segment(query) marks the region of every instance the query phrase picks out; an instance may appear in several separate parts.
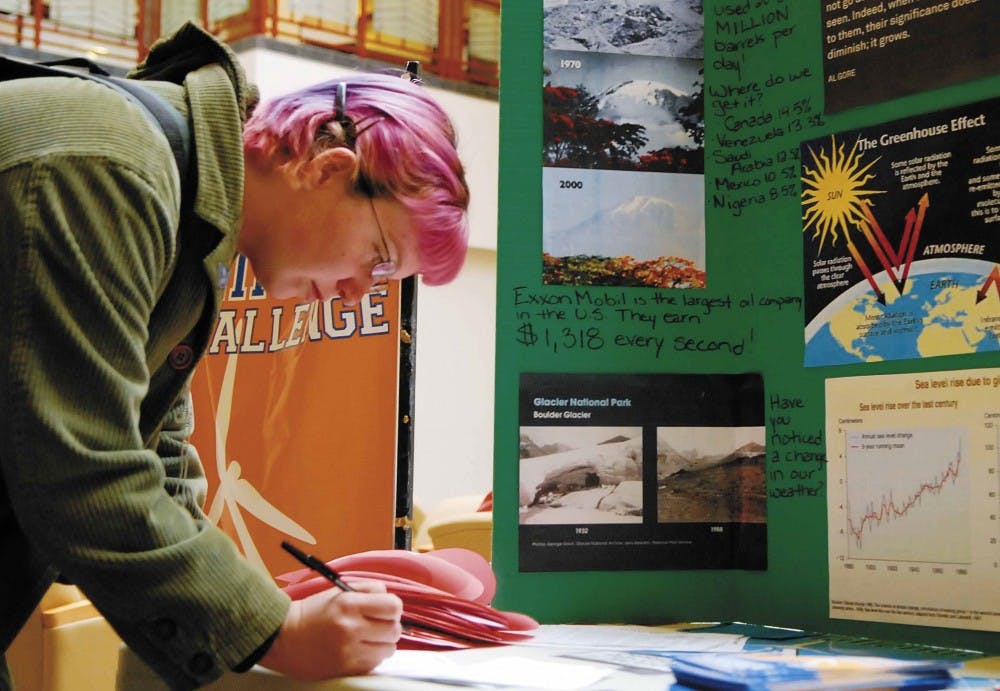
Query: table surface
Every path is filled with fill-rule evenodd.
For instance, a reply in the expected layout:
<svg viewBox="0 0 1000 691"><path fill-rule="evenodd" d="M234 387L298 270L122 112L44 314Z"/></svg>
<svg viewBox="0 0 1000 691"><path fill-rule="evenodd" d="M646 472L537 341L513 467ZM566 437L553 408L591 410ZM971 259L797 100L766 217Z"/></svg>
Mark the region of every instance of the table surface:
<svg viewBox="0 0 1000 691"><path fill-rule="evenodd" d="M587 687L587 691L660 691L673 687L672 676L665 672L633 671L589 660L580 660L565 656L570 651L564 647L546 647L520 644L515 646L502 646L453 651L426 653L448 662L463 664L483 663L509 659L513 665L527 657L540 662L554 662L592 667L596 666L607 667L611 673ZM319 682L308 682L293 680L257 666L245 674L228 673L203 689L210 691L332 691L346 689L377 691L428 691L458 688L453 684L376 674L333 679ZM124 645L119 660L117 691L170 691L152 670ZM955 688L1000 690L1000 657L987 657L965 661ZM977 678L988 678L988 683L978 683ZM484 686L465 685L465 688L488 688Z"/></svg>
<svg viewBox="0 0 1000 691"><path fill-rule="evenodd" d="M348 690L389 691L424 691L449 689L453 691L457 688L454 684L425 681L376 674L363 676L346 677L316 682L307 682L290 679L257 666L249 672L242 674L229 673L210 685L201 688L207 691L331 691ZM549 660L565 653L565 649L539 648L523 645L428 653L465 663L479 662L507 658L527 658ZM129 649L123 647L119 663L117 691L169 691L169 687ZM589 687L586 691L662 691L671 685L669 677L662 673L641 673L625 671L609 665L613 672ZM591 666L603 666L595 662L559 657L558 662Z"/></svg>

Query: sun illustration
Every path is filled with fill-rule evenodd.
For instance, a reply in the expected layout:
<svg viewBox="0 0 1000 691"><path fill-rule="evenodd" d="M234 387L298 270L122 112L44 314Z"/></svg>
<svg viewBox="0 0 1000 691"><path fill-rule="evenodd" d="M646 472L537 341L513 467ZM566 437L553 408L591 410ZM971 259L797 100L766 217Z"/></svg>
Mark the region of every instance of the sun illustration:
<svg viewBox="0 0 1000 691"><path fill-rule="evenodd" d="M804 162L802 181L806 188L802 193L803 205L803 232L813 228L813 238L819 238L818 256L822 250L824 242L829 238L831 245L835 245L841 232L847 244L852 244L848 231L866 223L866 209L870 204L867 197L885 192L880 190L869 190L864 187L876 175L867 173L878 158L864 165L856 142L849 152L845 154L845 144L837 144L835 136L831 135L829 156L822 147L817 154L810 146L809 154L813 162L813 168Z"/></svg>

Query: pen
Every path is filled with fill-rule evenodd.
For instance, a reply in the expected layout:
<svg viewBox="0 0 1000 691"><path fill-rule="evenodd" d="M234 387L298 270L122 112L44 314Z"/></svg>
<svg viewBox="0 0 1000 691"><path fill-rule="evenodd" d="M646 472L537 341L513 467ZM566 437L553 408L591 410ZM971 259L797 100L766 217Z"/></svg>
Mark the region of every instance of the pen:
<svg viewBox="0 0 1000 691"><path fill-rule="evenodd" d="M287 541L282 541L281 545L284 550L288 552L300 562L311 569L317 572L342 590L347 591L352 591L355 589L344 581L336 571L332 569L319 559L303 552Z"/></svg>
<svg viewBox="0 0 1000 691"><path fill-rule="evenodd" d="M354 588L343 580L338 573L319 559L303 552L287 541L282 541L281 545L283 549L289 553L304 565L321 575L343 591L354 591ZM408 635L411 631L404 617L402 623L402 632Z"/></svg>

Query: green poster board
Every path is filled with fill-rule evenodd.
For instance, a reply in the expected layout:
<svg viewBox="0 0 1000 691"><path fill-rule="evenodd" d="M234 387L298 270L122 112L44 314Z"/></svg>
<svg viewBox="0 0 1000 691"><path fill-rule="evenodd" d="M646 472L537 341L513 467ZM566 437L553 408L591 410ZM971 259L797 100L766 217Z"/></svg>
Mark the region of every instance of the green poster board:
<svg viewBox="0 0 1000 691"><path fill-rule="evenodd" d="M828 428L826 380L833 378L987 370L1000 367L999 352L876 359L870 362L807 367L804 363L804 294L818 287L816 276L805 276L802 189L799 146L841 133L997 98L1000 93L1000 73L829 115L824 107L824 33L820 4L779 0L706 1L704 6L705 162L705 289L544 285L542 281L542 122L543 6L536 2L505 2L502 18L502 58L495 426L494 568L500 583L495 605L528 613L545 623L596 622L746 621L813 630L1000 652L1000 633L968 627L887 623L830 617L827 481L824 465ZM767 564L765 569L646 569L522 571L519 566L519 385L523 374L761 374L769 469L767 513ZM544 304L551 299L574 301L569 309L550 309ZM863 256L875 265L875 241ZM980 159L983 171L997 171L995 163ZM919 248L930 242L926 228Z"/></svg>

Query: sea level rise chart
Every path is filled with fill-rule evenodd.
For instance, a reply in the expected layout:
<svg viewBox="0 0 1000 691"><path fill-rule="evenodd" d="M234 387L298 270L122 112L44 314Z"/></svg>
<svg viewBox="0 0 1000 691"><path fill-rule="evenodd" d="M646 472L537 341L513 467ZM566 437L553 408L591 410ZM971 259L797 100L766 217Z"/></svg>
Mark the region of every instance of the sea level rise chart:
<svg viewBox="0 0 1000 691"><path fill-rule="evenodd" d="M830 616L837 618L1000 631L1000 421L1000 368L830 379L826 383Z"/></svg>
<svg viewBox="0 0 1000 691"><path fill-rule="evenodd" d="M963 468L964 430L960 428L890 429L847 431L845 461L847 559L967 565L971 562L969 542L969 499L968 460Z"/></svg>

